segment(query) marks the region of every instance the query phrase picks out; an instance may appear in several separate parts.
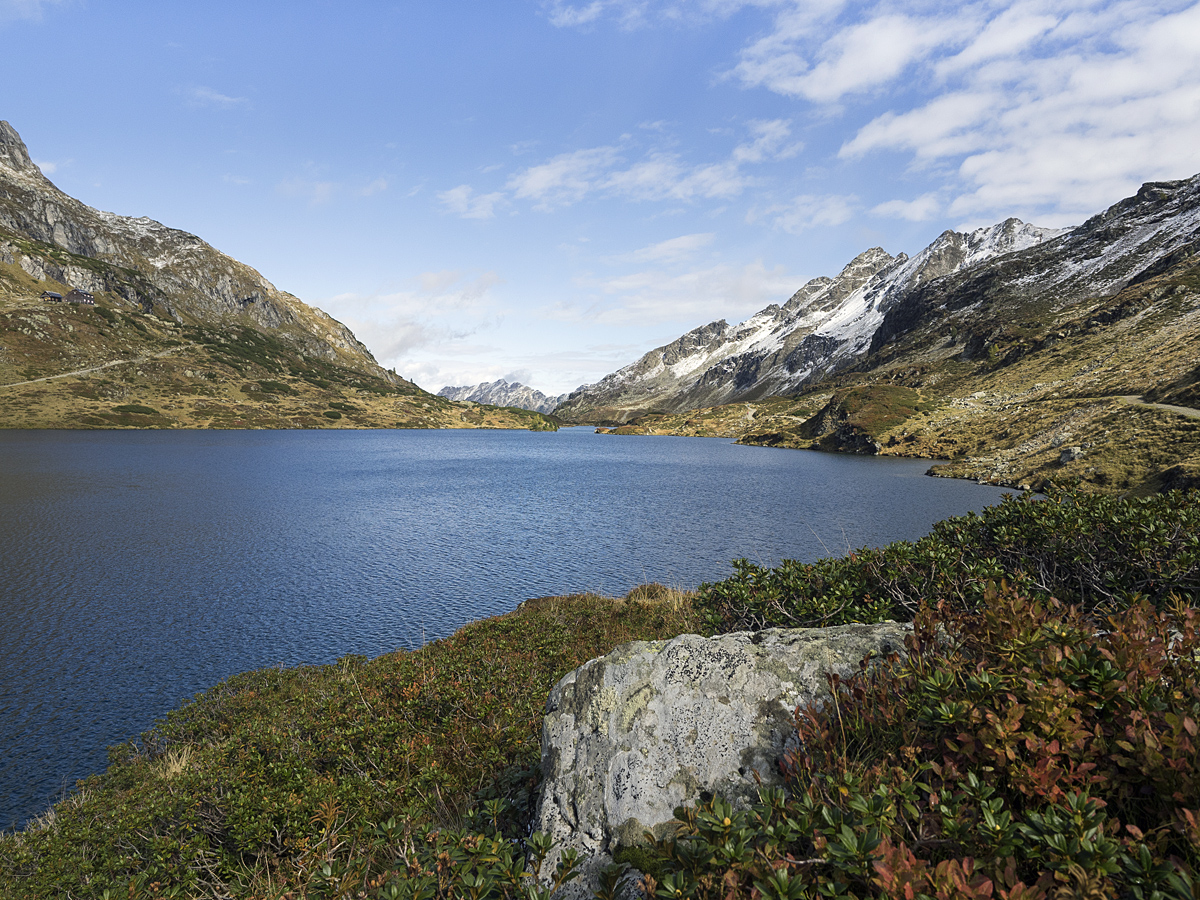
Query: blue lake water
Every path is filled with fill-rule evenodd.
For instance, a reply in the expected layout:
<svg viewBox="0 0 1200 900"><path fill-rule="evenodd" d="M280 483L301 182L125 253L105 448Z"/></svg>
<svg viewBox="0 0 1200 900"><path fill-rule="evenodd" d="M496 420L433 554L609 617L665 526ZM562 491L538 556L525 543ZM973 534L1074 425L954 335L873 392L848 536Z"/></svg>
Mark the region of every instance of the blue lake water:
<svg viewBox="0 0 1200 900"><path fill-rule="evenodd" d="M727 576L737 556L773 566L783 558L809 559L921 536L937 520L996 503L1004 491L964 482L923 477L929 463L743 447L721 439L603 436L578 427L550 434L514 431L0 432L0 829L41 812L78 778L105 768L106 747L139 733L182 700L239 671L276 664L326 663L350 652L372 656L443 636L469 620L506 612L530 597L586 591L620 594L647 580L688 588Z"/></svg>

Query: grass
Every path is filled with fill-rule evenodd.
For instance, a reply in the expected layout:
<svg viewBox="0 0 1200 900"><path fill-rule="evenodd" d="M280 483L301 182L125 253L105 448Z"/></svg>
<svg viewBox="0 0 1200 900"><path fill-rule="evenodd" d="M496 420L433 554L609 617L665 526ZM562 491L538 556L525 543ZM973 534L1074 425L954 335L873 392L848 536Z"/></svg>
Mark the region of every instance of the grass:
<svg viewBox="0 0 1200 900"><path fill-rule="evenodd" d="M538 413L497 407L470 410L429 394L409 382L392 380L380 372L360 371L300 353L285 338L237 323L220 326L182 325L129 309L122 299L99 293L96 308L73 308L35 301L39 283L19 284L24 299L0 298L0 427L49 428L175 427L188 428L513 428L554 431L556 420ZM98 367L103 370L16 387L2 385ZM0 265L0 289L12 279Z"/></svg>
<svg viewBox="0 0 1200 900"><path fill-rule="evenodd" d="M0 840L0 898L111 896L150 898L176 888L185 896L279 896L279 885L311 886L313 872L325 863L383 868L395 863L390 850L371 860L372 829L389 819L444 829L462 827L478 804L504 797L508 810L500 823L510 836L526 833L538 782L539 730L545 695L562 674L628 640L667 638L698 627L688 596L658 586L641 588L622 600L589 595L529 600L515 613L467 625L450 637L411 652L401 651L372 660L349 656L329 666L257 670L225 681L171 714L152 731L111 751L108 772L87 780L49 817Z"/></svg>

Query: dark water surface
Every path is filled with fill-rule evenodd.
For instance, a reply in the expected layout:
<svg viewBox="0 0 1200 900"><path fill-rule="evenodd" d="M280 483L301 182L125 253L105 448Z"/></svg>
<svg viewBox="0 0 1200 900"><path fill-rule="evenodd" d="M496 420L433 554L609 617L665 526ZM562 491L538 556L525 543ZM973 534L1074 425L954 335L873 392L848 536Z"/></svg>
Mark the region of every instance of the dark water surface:
<svg viewBox="0 0 1200 900"><path fill-rule="evenodd" d="M234 673L267 665L330 662L349 652L371 656L445 635L469 620L509 611L525 598L590 590L619 595L647 580L684 588L727 576L736 556L772 565L784 557L808 559L925 534L934 521L997 502L1002 490L922 476L929 463L742 447L720 439L596 436L587 428L555 433L503 431L68 432L0 431L0 829L40 812L79 777L104 769L107 746L137 734L182 700Z"/></svg>

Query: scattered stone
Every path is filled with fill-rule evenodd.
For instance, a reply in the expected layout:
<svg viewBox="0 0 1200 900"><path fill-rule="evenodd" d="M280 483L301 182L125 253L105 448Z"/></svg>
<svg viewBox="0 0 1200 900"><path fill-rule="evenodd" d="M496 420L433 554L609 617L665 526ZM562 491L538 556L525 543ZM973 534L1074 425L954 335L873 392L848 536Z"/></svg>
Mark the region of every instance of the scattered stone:
<svg viewBox="0 0 1200 900"><path fill-rule="evenodd" d="M1083 456L1084 452L1083 448L1079 446L1071 446L1061 450L1059 460L1061 464L1067 464Z"/></svg>

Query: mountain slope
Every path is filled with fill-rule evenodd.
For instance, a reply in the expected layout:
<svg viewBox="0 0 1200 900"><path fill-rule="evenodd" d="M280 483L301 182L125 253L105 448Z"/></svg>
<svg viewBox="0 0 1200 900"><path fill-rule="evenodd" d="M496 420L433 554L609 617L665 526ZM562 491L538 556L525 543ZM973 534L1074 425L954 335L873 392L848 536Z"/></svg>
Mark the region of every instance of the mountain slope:
<svg viewBox="0 0 1200 900"><path fill-rule="evenodd" d="M34 278L95 292L108 292L142 308L188 324L235 320L277 333L308 353L354 368L378 370L372 355L343 324L275 287L253 269L217 251L198 237L145 218L130 218L94 209L60 191L37 169L19 135L8 122L0 121L0 261L17 265Z"/></svg>
<svg viewBox="0 0 1200 900"><path fill-rule="evenodd" d="M933 473L1017 486L1036 486L1055 480L1095 490L1144 492L1169 487L1200 486L1200 200L1199 177L1150 185L1074 230L916 286L886 308L865 352L846 366L790 396L666 415L646 415L620 428L620 432L725 435L753 444L951 460Z"/></svg>
<svg viewBox="0 0 1200 900"><path fill-rule="evenodd" d="M471 409L431 395L382 367L344 325L273 286L254 269L223 254L195 236L144 218L134 219L96 210L61 192L34 165L21 138L7 122L0 122L0 427L503 427L553 429L555 425L540 414L518 410ZM72 287L94 293L94 305L43 301L43 291L66 294Z"/></svg>

